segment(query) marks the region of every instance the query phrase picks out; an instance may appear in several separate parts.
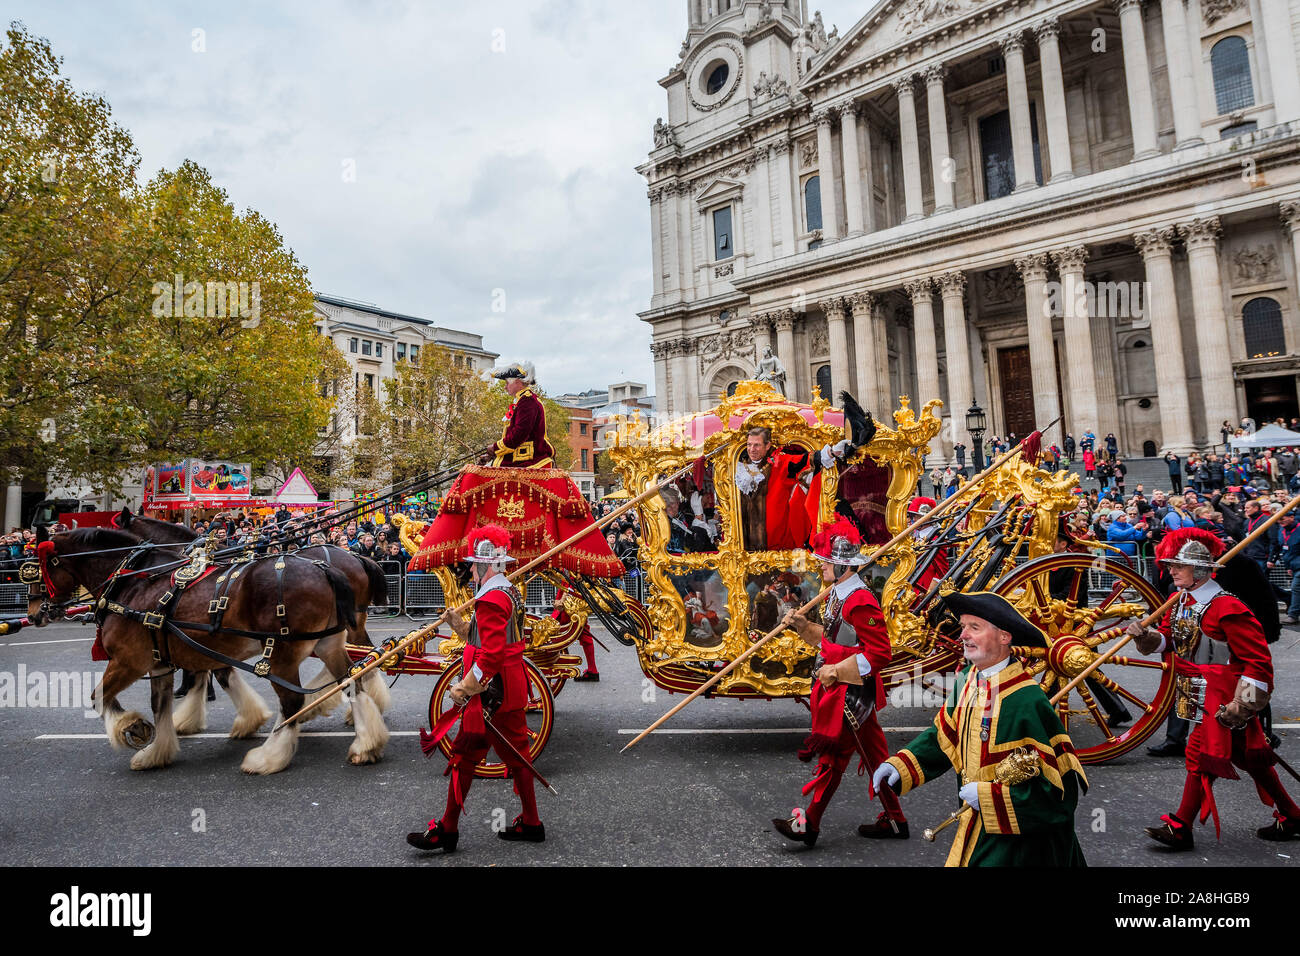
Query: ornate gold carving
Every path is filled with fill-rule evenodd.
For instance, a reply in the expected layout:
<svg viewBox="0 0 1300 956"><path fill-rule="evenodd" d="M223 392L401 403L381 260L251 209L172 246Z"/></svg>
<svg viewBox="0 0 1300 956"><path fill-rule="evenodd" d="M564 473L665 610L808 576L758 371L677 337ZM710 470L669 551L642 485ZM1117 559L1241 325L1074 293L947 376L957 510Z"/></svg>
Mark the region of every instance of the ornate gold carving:
<svg viewBox="0 0 1300 956"><path fill-rule="evenodd" d="M524 517L525 509L525 503L524 498L507 496L500 499L497 504L497 515L504 520L518 521Z"/></svg>

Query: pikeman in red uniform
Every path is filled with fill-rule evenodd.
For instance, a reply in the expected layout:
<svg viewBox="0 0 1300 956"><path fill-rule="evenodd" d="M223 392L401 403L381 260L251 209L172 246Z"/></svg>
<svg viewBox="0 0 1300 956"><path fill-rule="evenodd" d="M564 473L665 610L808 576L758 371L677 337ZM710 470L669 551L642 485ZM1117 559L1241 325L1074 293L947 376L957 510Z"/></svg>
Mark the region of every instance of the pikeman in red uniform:
<svg viewBox="0 0 1300 956"><path fill-rule="evenodd" d="M949 568L949 559L946 547L939 547L935 549L934 557L916 582L917 589L925 593L936 579L942 578ZM908 508L909 523L926 514L937 506L933 497L917 496L910 500ZM923 546L933 537L942 532L938 524L930 524L913 533L919 546ZM918 563L926 558L928 551L921 551L918 557Z"/></svg>
<svg viewBox="0 0 1300 956"><path fill-rule="evenodd" d="M812 538L812 552L821 563L822 581L835 586L825 605L825 627L810 623L805 616L792 612L786 620L805 642L820 648L810 700L812 728L797 756L805 762L818 758L817 772L802 792L813 796L803 818L773 819L774 829L789 840L815 846L823 815L855 753L864 758L864 769L874 768L890 755L877 714L885 699L881 670L890 662L892 651L881 607L856 571L867 560L861 553L861 535L851 522L843 518ZM896 794L886 787L878 792L885 809L874 823L858 827L859 835L869 838L908 838L908 826Z"/></svg>
<svg viewBox="0 0 1300 956"><path fill-rule="evenodd" d="M1195 723L1185 750L1187 774L1179 809L1162 817L1162 825L1145 829L1149 837L1175 850L1193 850L1193 825L1199 813L1202 823L1213 814L1218 835L1219 818L1212 787L1215 778L1239 779L1234 767L1244 769L1253 779L1262 803L1274 807L1275 822L1256 831L1262 840L1281 841L1300 837L1300 809L1284 788L1273 767L1278 761L1256 717L1267 704L1273 689L1273 663L1261 624L1243 601L1223 589L1213 576L1225 544L1205 529L1186 528L1170 532L1157 547L1157 558L1168 568L1179 598L1156 630L1134 623L1128 629L1141 653L1152 654L1172 649L1176 657L1175 706L1180 716Z"/></svg>
<svg viewBox="0 0 1300 956"><path fill-rule="evenodd" d="M507 841L543 842L546 833L538 816L532 772L519 764L518 755L495 743L486 721L520 754L528 754L529 743L525 712L528 697L527 680L524 664L524 601L504 573L507 563L516 560L509 555L510 535L497 525L485 525L469 534L469 552L464 559L472 564L476 592L472 619L467 625L459 615L449 617L452 627L467 640L462 659L463 677L449 691L453 700L461 709L461 727L453 745L448 771L451 777L445 812L441 820L431 821L426 831L409 833L406 842L422 850L455 851L459 839L458 822L478 764L493 746L505 762L524 811L511 826L496 835Z"/></svg>

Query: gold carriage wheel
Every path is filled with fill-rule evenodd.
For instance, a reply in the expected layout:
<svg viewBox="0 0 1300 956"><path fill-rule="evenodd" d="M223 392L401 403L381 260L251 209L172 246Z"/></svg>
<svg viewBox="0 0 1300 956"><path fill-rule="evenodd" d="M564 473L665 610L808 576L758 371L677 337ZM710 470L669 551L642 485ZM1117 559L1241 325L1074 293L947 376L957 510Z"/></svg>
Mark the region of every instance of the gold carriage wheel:
<svg viewBox="0 0 1300 956"><path fill-rule="evenodd" d="M1126 625L1147 616L1164 602L1156 588L1124 561L1099 561L1092 554L1060 553L1027 562L1003 577L993 588L1043 630L1049 640L1047 649L1018 649L1049 698L1054 695L1097 656L1122 637ZM1174 675L1169 658L1144 658L1135 653L1120 653L1099 667L1056 706L1083 763L1100 763L1134 749L1159 728L1172 704ZM1131 725L1112 727L1104 702L1098 699L1098 687L1130 711ZM1061 575L1056 581L1058 597L1052 597L1052 575Z"/></svg>

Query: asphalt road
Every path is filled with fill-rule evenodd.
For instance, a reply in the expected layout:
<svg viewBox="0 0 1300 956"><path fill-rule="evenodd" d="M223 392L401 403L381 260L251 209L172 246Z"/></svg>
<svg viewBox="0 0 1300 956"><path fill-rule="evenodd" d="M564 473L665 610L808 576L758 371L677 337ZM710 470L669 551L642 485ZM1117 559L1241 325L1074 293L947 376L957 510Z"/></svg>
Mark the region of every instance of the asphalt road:
<svg viewBox="0 0 1300 956"><path fill-rule="evenodd" d="M568 684L557 699L556 730L538 764L561 794L538 793L548 839L542 844L508 844L494 838L493 822L513 819L519 807L508 781L477 781L470 795L458 853L423 857L404 843L404 835L442 812L447 787L440 755L426 761L417 744L434 678L401 677L387 719L394 734L382 763L361 768L346 764L347 730L340 713L309 724L289 769L268 777L246 776L238 766L254 742L225 740L234 711L223 693L209 709L209 737L183 739L179 760L168 769L138 772L128 768L129 754L110 750L100 721L74 706L18 706L1 691L23 671L29 688L53 674L102 671L89 657L92 627L65 623L0 639L0 860L9 865L338 865L477 866L490 865L943 865L949 840L925 843L919 833L955 807L951 778L939 779L903 799L914 833L909 841L870 842L856 836L856 825L875 816L863 779L847 777L823 822L821 839L812 851L786 843L771 830L770 818L789 815L810 772L794 755L809 718L798 702L697 701L655 736L620 756L620 747L679 698L647 688L633 652L598 633L613 653L599 651L600 684ZM1088 772L1091 786L1076 812L1076 829L1089 864L1133 867L1296 866L1300 861L1300 841L1275 845L1258 840L1253 830L1272 819L1248 781L1219 781L1216 791L1223 821L1222 839L1216 843L1212 826L1198 829L1196 852L1169 855L1141 833L1176 804L1184 776L1181 760L1151 758L1142 749ZM1274 649L1279 689L1274 706L1285 758L1300 766L1300 631L1288 629ZM932 709L890 709L882 716L891 748L901 747L934 716ZM414 627L404 619L370 622L376 640ZM125 695L124 706L147 710L147 687L142 682ZM1300 785L1284 776L1293 795Z"/></svg>

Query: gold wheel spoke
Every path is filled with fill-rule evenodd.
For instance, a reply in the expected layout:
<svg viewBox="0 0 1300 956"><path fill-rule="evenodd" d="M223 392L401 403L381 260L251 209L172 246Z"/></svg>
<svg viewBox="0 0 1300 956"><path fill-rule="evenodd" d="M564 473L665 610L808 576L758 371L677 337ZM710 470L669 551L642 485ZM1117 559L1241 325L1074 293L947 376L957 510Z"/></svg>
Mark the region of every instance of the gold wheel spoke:
<svg viewBox="0 0 1300 956"><path fill-rule="evenodd" d="M1098 707L1096 701L1085 680L1075 687L1078 691L1094 721L1110 742L1117 738L1109 727Z"/></svg>
<svg viewBox="0 0 1300 956"><path fill-rule="evenodd" d="M1102 615L1102 612L1117 600L1123 593L1126 587L1123 579L1117 578L1110 594L1099 604L1097 609L1099 619Z"/></svg>
<svg viewBox="0 0 1300 956"><path fill-rule="evenodd" d="M1095 670L1092 675L1101 685L1114 692L1118 693L1134 704L1143 708L1144 712L1151 713L1153 709L1151 704L1132 693L1110 677Z"/></svg>
<svg viewBox="0 0 1300 956"><path fill-rule="evenodd" d="M1112 663L1127 666L1143 668L1164 669L1164 664L1160 662L1135 658L1124 656L1116 656L1109 659L1107 663Z"/></svg>

